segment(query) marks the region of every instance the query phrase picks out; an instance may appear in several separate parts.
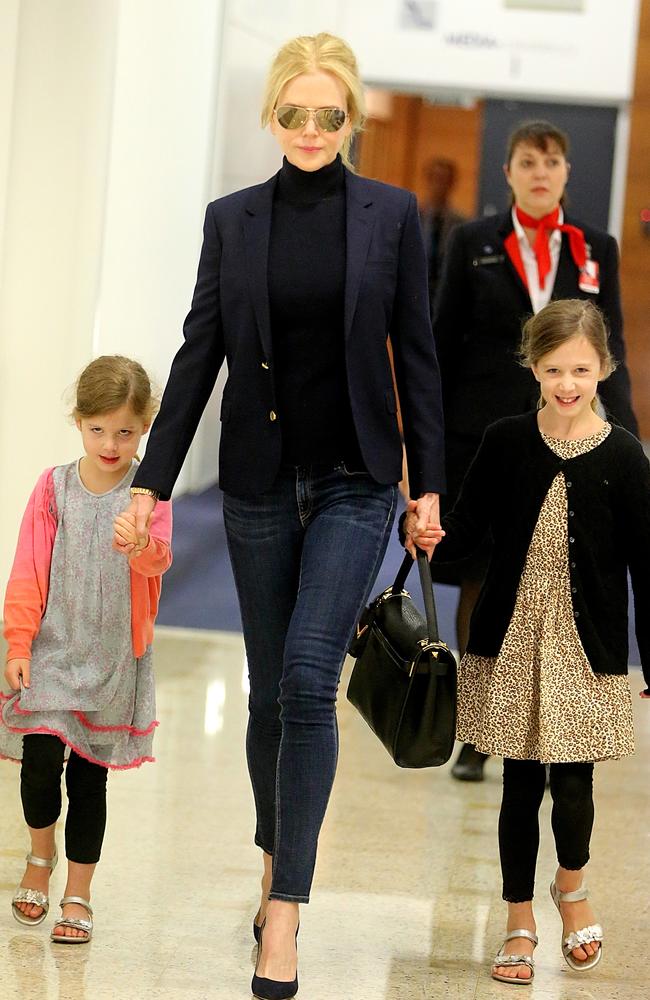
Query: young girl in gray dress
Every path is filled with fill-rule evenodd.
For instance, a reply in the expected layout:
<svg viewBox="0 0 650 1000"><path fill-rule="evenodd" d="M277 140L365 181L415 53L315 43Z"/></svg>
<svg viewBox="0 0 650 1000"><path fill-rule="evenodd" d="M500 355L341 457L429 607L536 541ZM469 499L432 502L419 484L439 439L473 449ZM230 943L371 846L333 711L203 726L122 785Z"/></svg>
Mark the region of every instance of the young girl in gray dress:
<svg viewBox="0 0 650 1000"><path fill-rule="evenodd" d="M130 486L138 464L136 453L142 436L148 429L156 408L148 376L140 364L120 356L102 356L88 365L77 382L73 418L81 434L85 454L76 462L46 470L38 480L24 515L5 601L4 632L8 647L5 677L15 695L0 695L0 756L21 761L21 798L31 840L25 875L12 900L13 915L20 924L35 925L45 920L49 907L48 882L57 861L55 827L61 811L61 776L66 755L66 786L69 803L65 831L68 876L60 920L56 921L50 939L59 944L89 943L92 933L91 880L100 855L106 820L107 769L127 769L150 760L155 719L155 700L150 646L163 573L170 565L171 503L158 503L148 528L148 536L138 541L134 530L135 518L121 514L129 502ZM121 547L136 543L129 555Z"/></svg>
<svg viewBox="0 0 650 1000"><path fill-rule="evenodd" d="M499 847L508 920L504 943L492 964L492 977L505 983L530 984L534 974L533 950L538 941L532 904L539 837L538 813L545 787L545 764L550 764L552 823L558 862L550 893L562 917L561 952L572 970L582 973L594 968L602 956L603 932L589 905L584 880L594 816L592 780L595 762L623 757L634 751L632 708L628 678L628 569L634 590L636 631L646 686L640 697L650 698L650 467L639 441L627 431L600 418L597 402L598 385L613 369L603 318L597 307L583 300L556 300L531 318L524 329L522 360L540 384L541 398L538 411L501 420L489 426L453 509L442 521L442 532L418 532L412 513L406 516L407 545L418 544L443 562L471 552L490 530L495 550L471 621L469 641L459 675L458 736L485 753L504 756L503 795L499 821Z"/></svg>

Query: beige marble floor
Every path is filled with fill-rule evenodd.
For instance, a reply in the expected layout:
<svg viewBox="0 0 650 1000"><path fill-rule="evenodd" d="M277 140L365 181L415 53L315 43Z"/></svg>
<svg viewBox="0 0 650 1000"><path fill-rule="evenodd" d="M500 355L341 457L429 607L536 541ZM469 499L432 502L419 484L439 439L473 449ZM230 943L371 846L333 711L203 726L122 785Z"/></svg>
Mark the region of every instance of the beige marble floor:
<svg viewBox="0 0 650 1000"><path fill-rule="evenodd" d="M258 856L250 841L252 813L243 749L246 702L243 647L238 636L159 630L156 644L160 727L156 737L157 763L133 772L110 775L108 835L94 890L97 935L89 947L63 948L48 943L54 905L46 925L26 931L10 915L10 896L21 875L26 842L19 805L17 766L0 761L0 1000L235 1000L248 998L253 956L250 922L257 905ZM323 833L312 905L303 908L300 942L301 997L305 1000L429 1000L507 997L513 988L489 980L489 960L500 942L503 920L495 837L500 781L500 762L490 761L485 784L467 787L451 781L447 768L409 773L396 768L343 698L340 707L342 747L338 778ZM632 677L638 729L638 754L632 759L598 766L596 784L597 817L590 882L596 908L607 935L604 961L592 975L570 973L559 953L560 924L546 888L554 869L547 800L542 810L543 844L539 865L537 978L525 995L544 1000L635 1000L650 997L647 944L650 934L649 788L650 706L636 697L641 677ZM64 883L63 865L53 876L52 897L57 902Z"/></svg>

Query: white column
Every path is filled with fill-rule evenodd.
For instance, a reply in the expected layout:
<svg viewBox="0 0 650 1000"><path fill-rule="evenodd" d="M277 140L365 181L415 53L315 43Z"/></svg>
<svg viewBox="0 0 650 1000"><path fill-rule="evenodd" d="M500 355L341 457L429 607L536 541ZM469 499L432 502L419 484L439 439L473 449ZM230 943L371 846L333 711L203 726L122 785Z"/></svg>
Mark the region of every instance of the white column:
<svg viewBox="0 0 650 1000"><path fill-rule="evenodd" d="M0 174L0 466L3 470L0 503L0 588L4 585L15 545L18 524L31 487L43 467L72 459L78 449L77 433L67 423L61 394L90 356L102 226L111 104L117 0L3 0L0 27L3 50L0 62L0 126Z"/></svg>
<svg viewBox="0 0 650 1000"><path fill-rule="evenodd" d="M122 0L120 5L115 68L115 82L104 236L94 353L121 353L138 358L162 387L173 356L181 343L182 323L190 303L196 272L206 203L218 194L212 187L223 9L220 0ZM188 476L188 466L181 477L180 487L203 485L206 478L216 480L216 414L209 414L214 436L204 436L213 451L204 457L205 475Z"/></svg>

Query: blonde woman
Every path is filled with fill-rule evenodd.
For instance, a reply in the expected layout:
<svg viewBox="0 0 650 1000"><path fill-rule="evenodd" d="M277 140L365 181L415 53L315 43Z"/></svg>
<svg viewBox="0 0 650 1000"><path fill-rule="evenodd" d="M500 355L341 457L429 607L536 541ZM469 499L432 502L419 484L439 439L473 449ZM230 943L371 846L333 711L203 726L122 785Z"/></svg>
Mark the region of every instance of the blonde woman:
<svg viewBox="0 0 650 1000"><path fill-rule="evenodd" d="M363 93L355 57L342 39L323 34L296 38L282 47L271 66L262 113L284 156L281 170L267 181L209 204L195 294L147 452L135 481L132 507L143 529L157 499L169 497L221 365L226 357L229 375L223 392L219 479L224 495L224 519L241 611L250 678L247 754L257 813L256 843L263 853L262 899L253 929L260 945L252 992L259 998L293 998L298 988L296 943L300 904L309 902L318 838L334 778L338 743L335 704L341 668L355 623L381 564L394 516L398 481L402 475L402 452L387 344L390 335L402 410L411 493L422 530L438 524L438 493L443 487L443 450L439 379L428 309L427 272L415 198L409 192L355 176L349 158L351 140L364 121Z"/></svg>

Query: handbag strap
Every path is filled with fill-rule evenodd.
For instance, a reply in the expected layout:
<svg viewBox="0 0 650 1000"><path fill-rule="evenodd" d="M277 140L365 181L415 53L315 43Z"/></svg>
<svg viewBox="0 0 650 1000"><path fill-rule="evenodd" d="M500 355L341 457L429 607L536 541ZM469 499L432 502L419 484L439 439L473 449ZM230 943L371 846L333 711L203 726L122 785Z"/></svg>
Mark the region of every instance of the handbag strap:
<svg viewBox="0 0 650 1000"><path fill-rule="evenodd" d="M420 580L424 602L429 642L439 642L438 622L429 563L426 553L422 549L417 549L417 558ZM399 569L392 587L392 593L398 595L404 588L405 583L414 561L409 553L406 553L403 561Z"/></svg>

